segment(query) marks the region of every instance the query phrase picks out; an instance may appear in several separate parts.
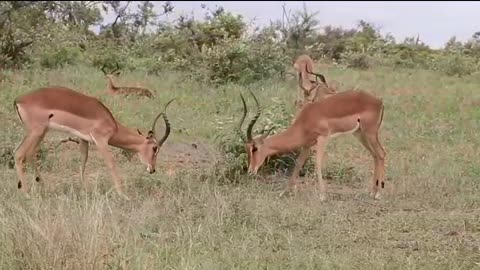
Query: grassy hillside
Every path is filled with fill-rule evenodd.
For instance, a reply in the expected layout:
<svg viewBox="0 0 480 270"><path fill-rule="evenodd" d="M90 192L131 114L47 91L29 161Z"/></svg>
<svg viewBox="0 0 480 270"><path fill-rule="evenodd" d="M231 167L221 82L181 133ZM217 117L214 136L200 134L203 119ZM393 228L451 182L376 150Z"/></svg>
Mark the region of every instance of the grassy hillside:
<svg viewBox="0 0 480 270"><path fill-rule="evenodd" d="M367 197L368 184L373 173L373 161L369 154L353 136L338 137L328 145L324 170L329 186L329 201L322 203L314 190L304 190L292 197L279 197L289 175L246 177L236 184L223 181L216 168L224 159L214 140L216 134L234 131L216 129L219 122L237 121L241 111L239 94L245 87L229 85L216 88L191 81L181 74L163 73L158 76L124 72L117 84L140 84L155 90L155 99L112 97L105 94L106 81L101 72L92 68L72 67L52 71L38 70L7 74L8 79L0 84L0 117L3 127L0 145L2 180L0 187L0 269L474 269L480 266L480 167L479 159L480 97L478 77L450 78L420 70L398 71L383 69L360 71L333 68L321 70L329 80L338 80L343 90L355 86L383 98L386 108L380 138L386 149L386 187L381 201L374 201ZM155 116L170 98L179 98L167 109L173 131L160 153L156 174L149 175L136 157L130 162L116 149L117 162L128 186L129 203L115 197L110 173L92 145L86 171L89 187L86 192L79 180L80 155L76 144L68 143L57 146L58 141L68 135L50 133L41 146L43 183L35 183L31 174L32 198L25 198L17 189L15 170L11 168L11 150L21 141L23 130L12 108L12 100L19 95L44 85L63 85L100 98L120 121L130 127L146 130ZM287 112L294 113L295 79L264 81L251 87L266 110L278 103L285 104ZM277 180L270 183L263 178ZM313 180L315 175L307 174Z"/></svg>

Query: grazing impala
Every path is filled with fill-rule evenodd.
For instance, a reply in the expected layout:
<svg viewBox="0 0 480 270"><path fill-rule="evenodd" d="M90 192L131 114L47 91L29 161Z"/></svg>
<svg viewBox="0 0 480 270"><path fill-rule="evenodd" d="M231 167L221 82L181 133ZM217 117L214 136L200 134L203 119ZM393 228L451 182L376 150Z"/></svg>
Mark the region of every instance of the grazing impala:
<svg viewBox="0 0 480 270"><path fill-rule="evenodd" d="M257 104L257 113L248 126L245 138L241 132L241 128L247 113L247 108L244 98L240 94L243 105L244 113L239 123L238 132L244 141L248 159L248 173L255 175L268 156L285 153L301 149L292 175L289 181L289 189L296 187L298 175L308 156L311 148L316 149L316 168L322 201L326 198L326 186L322 176L322 161L325 148L329 139L344 134L354 134L371 154L374 160L374 175L371 185L371 194L376 200L381 196L378 187L384 188L384 161L386 154L378 138L379 129L383 119L384 106L381 100L363 91L344 91L316 102L306 104L301 110L294 121L286 130L268 137L269 133L252 138L252 130L261 113L260 105L254 94L250 92Z"/></svg>
<svg viewBox="0 0 480 270"><path fill-rule="evenodd" d="M119 76L120 72L118 63L116 63L116 68L110 72L109 73L105 71L105 65L103 65L101 69L107 78L107 89L108 93L112 95L116 95L120 94L126 96L131 95L144 96L149 98L153 98L153 95L150 90L146 89L146 88L130 86L115 86L113 79L114 76Z"/></svg>
<svg viewBox="0 0 480 270"><path fill-rule="evenodd" d="M142 163L146 166L146 170L150 173L154 173L157 155L160 148L170 134L170 125L166 115L166 109L173 99L166 104L164 111L159 113L154 120L150 131L144 136L138 129L134 131L124 126L116 120L108 108L97 99L64 87L55 86L37 89L14 100L14 108L20 120L26 128L26 134L15 150L15 159L18 182L18 188L28 193L29 187L25 180L25 173L24 168L26 160L34 156L38 146L49 130L63 131L79 138L79 149L82 156L80 170L81 181L85 183L84 177L85 165L87 161L89 143L94 143L102 156L111 172L117 193L127 199L122 190L123 181L117 171L112 153L109 149L109 145L137 153ZM165 134L159 140L155 135L156 121L162 116L166 126ZM34 166L36 182L41 180L36 166Z"/></svg>

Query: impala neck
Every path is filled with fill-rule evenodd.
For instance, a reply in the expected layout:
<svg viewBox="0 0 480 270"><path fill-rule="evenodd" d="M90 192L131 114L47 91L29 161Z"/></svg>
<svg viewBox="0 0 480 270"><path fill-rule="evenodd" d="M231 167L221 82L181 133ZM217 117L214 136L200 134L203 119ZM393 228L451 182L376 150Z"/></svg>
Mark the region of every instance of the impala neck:
<svg viewBox="0 0 480 270"><path fill-rule="evenodd" d="M113 80L111 76L108 76L108 82L107 82L109 90L114 91L116 90L116 87L114 85Z"/></svg>
<svg viewBox="0 0 480 270"><path fill-rule="evenodd" d="M110 145L127 150L138 152L140 148L139 148L141 144L145 141L145 137L139 134L135 131L129 129L121 124L117 122L117 126L118 128L116 133L112 137L109 142Z"/></svg>
<svg viewBox="0 0 480 270"><path fill-rule="evenodd" d="M289 152L293 151L302 146L306 144L302 137L300 133L293 129L287 129L287 130L271 136L264 139L264 143L263 147L267 150L266 151L267 156Z"/></svg>

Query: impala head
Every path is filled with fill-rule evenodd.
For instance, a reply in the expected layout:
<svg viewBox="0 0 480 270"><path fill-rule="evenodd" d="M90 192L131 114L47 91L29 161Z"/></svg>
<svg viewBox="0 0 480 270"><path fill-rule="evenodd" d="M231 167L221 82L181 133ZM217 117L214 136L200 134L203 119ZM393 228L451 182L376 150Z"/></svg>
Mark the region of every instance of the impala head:
<svg viewBox="0 0 480 270"><path fill-rule="evenodd" d="M113 76L117 77L119 76L121 72L120 69L118 62L116 62L116 67L112 70L109 72L108 72L104 69L106 68L106 64L103 65L101 69L101 70L107 78L108 77L113 77Z"/></svg>
<svg viewBox="0 0 480 270"><path fill-rule="evenodd" d="M316 78L320 78L320 82L316 79L315 81L311 80L309 80L309 84L310 84L308 88L307 88L302 84L304 83L300 77L299 80L299 85L302 90L303 90L304 94L304 96L308 97L313 90L317 89L317 92L321 93L326 96L330 95L335 94L337 93L335 89L327 85L325 78L323 75L320 76Z"/></svg>
<svg viewBox="0 0 480 270"><path fill-rule="evenodd" d="M175 99L171 99L165 106L164 110L156 116L152 125L151 129L146 136L144 135L137 129L138 134L145 136L145 141L141 145L138 154L141 161L146 167L147 172L151 173L155 173L155 167L157 156L159 150L170 134L171 128L170 124L166 115L166 110L168 106ZM158 139L156 135L156 123L161 115L165 123L165 132L162 138Z"/></svg>
<svg viewBox="0 0 480 270"><path fill-rule="evenodd" d="M256 122L260 116L261 112L260 106L257 99L253 93L249 91L254 99L257 106L257 112L255 116L249 124L247 128L246 139L244 135L241 130L242 126L247 114L247 109L244 97L240 94L241 99L243 104L243 113L237 132L245 144L245 148L248 158L248 173L253 175L256 174L261 165L264 163L268 155L267 151L266 151L264 142L267 136L269 135L273 128L272 128L265 133L264 130L263 134L252 138L252 131L254 126Z"/></svg>

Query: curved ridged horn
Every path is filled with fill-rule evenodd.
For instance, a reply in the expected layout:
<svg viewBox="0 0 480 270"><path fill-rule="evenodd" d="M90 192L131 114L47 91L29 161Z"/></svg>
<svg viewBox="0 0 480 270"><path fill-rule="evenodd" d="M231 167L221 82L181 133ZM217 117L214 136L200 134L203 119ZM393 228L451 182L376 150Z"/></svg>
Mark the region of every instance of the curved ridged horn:
<svg viewBox="0 0 480 270"><path fill-rule="evenodd" d="M250 93L254 99L257 106L257 112L255 116L249 124L247 128L247 139L248 141L252 141L252 130L256 122L260 116L261 114L261 109L258 101L254 94L249 90Z"/></svg>
<svg viewBox="0 0 480 270"><path fill-rule="evenodd" d="M316 77L317 82L318 81L317 79L320 78L320 82L321 81L326 85L328 86L326 80L325 76L321 74L314 73L313 71L308 70L308 68L306 68L307 73L317 76Z"/></svg>
<svg viewBox="0 0 480 270"><path fill-rule="evenodd" d="M104 63L101 68L101 71L105 74L103 75L107 75L107 72L105 70L106 65Z"/></svg>
<svg viewBox="0 0 480 270"><path fill-rule="evenodd" d="M308 94L314 89L318 86L318 82L314 82L313 81L312 86L311 88L307 90L303 85L303 83L301 77L299 77L299 81L298 82L300 87L304 92L304 93Z"/></svg>
<svg viewBox="0 0 480 270"><path fill-rule="evenodd" d="M245 100L242 94L240 94L241 99L243 104L243 114L241 119L239 123L239 125L236 131L237 133L240 137L245 144L247 142L245 137L241 130L242 128L242 126L247 114L247 109Z"/></svg>
<svg viewBox="0 0 480 270"><path fill-rule="evenodd" d="M116 62L116 68L111 71L110 73L113 74L116 72L118 73L116 74L120 74L120 67L117 61Z"/></svg>
<svg viewBox="0 0 480 270"><path fill-rule="evenodd" d="M165 142L169 135L171 130L171 128L170 124L166 115L166 110L169 104L177 98L173 98L165 105L164 110L164 111L158 114L155 119L152 125L151 131L148 133L152 133L154 134L156 126L156 122L157 122L160 116L162 116L164 120L165 124L165 133L163 137L157 142L158 146L160 146Z"/></svg>

